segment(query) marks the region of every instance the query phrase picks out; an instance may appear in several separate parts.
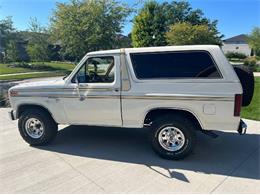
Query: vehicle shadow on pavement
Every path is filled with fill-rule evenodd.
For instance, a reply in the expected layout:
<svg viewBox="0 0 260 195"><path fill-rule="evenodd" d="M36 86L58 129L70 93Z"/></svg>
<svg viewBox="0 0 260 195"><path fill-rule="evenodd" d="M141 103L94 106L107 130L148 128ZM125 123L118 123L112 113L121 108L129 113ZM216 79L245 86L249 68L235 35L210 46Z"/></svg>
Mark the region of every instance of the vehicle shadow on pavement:
<svg viewBox="0 0 260 195"><path fill-rule="evenodd" d="M122 128L79 126L68 126L58 132L57 137L53 143L47 146L42 146L37 148L50 151L84 157L139 164L145 165L154 171L166 177L173 178L187 182L190 181L181 173L177 170L187 170L196 172L200 172L208 174L214 174L238 177L254 179L260 179L260 135L254 134L248 134L241 136L235 132L216 132L219 136L216 140L199 132L197 133L197 145L193 153L185 159L177 161L166 160L159 157L154 153L150 145L149 138L149 129L136 129ZM161 172L160 169L166 169L169 174L165 174L165 171Z"/></svg>

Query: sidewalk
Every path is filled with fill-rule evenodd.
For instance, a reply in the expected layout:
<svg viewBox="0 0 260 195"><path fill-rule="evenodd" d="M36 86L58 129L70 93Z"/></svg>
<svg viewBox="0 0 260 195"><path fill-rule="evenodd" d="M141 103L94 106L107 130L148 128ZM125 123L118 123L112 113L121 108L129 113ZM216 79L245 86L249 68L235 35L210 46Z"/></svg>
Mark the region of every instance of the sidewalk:
<svg viewBox="0 0 260 195"><path fill-rule="evenodd" d="M254 76L257 77L259 77L260 76L260 72L254 72Z"/></svg>

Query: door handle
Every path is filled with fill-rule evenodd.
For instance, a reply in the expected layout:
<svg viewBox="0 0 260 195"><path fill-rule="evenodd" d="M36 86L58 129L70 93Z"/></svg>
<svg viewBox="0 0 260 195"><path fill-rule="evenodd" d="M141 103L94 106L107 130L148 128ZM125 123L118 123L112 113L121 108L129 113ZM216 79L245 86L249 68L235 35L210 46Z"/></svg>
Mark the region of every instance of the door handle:
<svg viewBox="0 0 260 195"><path fill-rule="evenodd" d="M119 88L114 88L115 93L116 92L119 92Z"/></svg>
<svg viewBox="0 0 260 195"><path fill-rule="evenodd" d="M80 82L79 87L83 88L89 86L86 84L81 84Z"/></svg>

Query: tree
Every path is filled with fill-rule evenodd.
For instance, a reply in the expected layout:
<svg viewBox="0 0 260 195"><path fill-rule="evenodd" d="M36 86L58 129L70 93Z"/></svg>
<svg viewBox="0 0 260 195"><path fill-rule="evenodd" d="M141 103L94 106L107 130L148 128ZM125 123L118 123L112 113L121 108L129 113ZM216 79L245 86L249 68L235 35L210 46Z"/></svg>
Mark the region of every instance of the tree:
<svg viewBox="0 0 260 195"><path fill-rule="evenodd" d="M0 47L5 48L8 43L14 36L15 30L13 26L12 18L11 17L7 17L7 18L0 20Z"/></svg>
<svg viewBox="0 0 260 195"><path fill-rule="evenodd" d="M49 44L47 31L44 27L40 25L36 18L31 18L30 22L29 23L29 32L31 32L31 36L29 42L29 43L26 48L31 60L34 61L47 61L51 58L49 57L50 55Z"/></svg>
<svg viewBox="0 0 260 195"><path fill-rule="evenodd" d="M218 36L215 31L213 31L206 25L193 25L189 23L179 23L172 25L170 25L169 30L166 34L166 38L169 45L184 45L203 44L215 44L220 45L221 43Z"/></svg>
<svg viewBox="0 0 260 195"><path fill-rule="evenodd" d="M139 12L137 16L135 17L134 22L133 28L131 36L132 36L132 43L134 47L135 47L158 46L167 44L164 35L166 31L166 24L165 26L166 19L163 13L162 8L157 2L153 1L148 1L144 6Z"/></svg>
<svg viewBox="0 0 260 195"><path fill-rule="evenodd" d="M132 32L133 46L138 47L144 46L163 45L168 45L165 36L166 32L170 31L170 26L179 23L187 22L193 25L206 25L210 30L216 34L220 43L223 35L219 35L217 28L217 21L215 20L211 22L210 20L206 18L201 10L197 9L193 10L189 3L185 1L173 1L169 3L165 2L161 4L159 4L154 1L149 1L144 4L144 7L140 10L138 14L134 19L133 31ZM151 37L155 39L156 40L152 40ZM157 34L154 36L152 35Z"/></svg>
<svg viewBox="0 0 260 195"><path fill-rule="evenodd" d="M11 17L7 17L7 18L0 20L0 50L3 50L5 54L5 55L2 56L2 60L3 62L8 61L13 61L11 62L17 61L21 60L20 59L19 51L17 47L17 42L19 38L19 37L14 27L13 26L13 22Z"/></svg>
<svg viewBox="0 0 260 195"><path fill-rule="evenodd" d="M6 52L5 61L14 62L15 62L19 61L20 57L19 56L19 51L17 47L17 44L15 40L10 40L6 46Z"/></svg>
<svg viewBox="0 0 260 195"><path fill-rule="evenodd" d="M248 36L248 44L249 44L251 48L254 52L255 55L260 56L260 29L259 27L255 27L252 31Z"/></svg>
<svg viewBox="0 0 260 195"><path fill-rule="evenodd" d="M113 0L108 1L106 0L72 0L68 3L57 3L57 7L53 14L51 21L51 28L54 41L61 41L62 51L63 55L71 59L80 59L85 53L93 50L108 49L112 48L117 34L120 33L126 18L131 11L131 9L124 4L119 3Z"/></svg>

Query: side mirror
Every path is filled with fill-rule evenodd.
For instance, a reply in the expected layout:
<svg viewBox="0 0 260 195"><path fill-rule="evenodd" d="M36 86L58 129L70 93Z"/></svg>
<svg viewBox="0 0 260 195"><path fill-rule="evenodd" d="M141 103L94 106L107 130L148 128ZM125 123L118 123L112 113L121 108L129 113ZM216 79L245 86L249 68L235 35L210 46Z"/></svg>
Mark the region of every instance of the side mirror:
<svg viewBox="0 0 260 195"><path fill-rule="evenodd" d="M81 100L82 102L85 98L82 96L81 95L80 90L80 86L77 75L73 78L75 78L75 81L77 85L76 89L77 87L77 91L80 102Z"/></svg>

